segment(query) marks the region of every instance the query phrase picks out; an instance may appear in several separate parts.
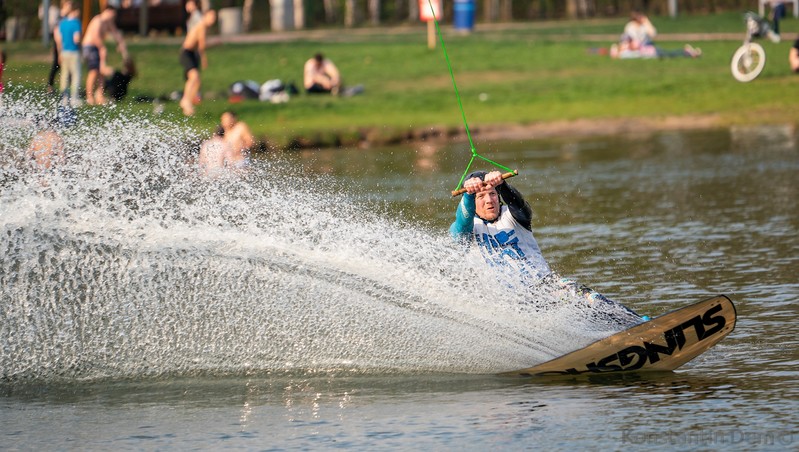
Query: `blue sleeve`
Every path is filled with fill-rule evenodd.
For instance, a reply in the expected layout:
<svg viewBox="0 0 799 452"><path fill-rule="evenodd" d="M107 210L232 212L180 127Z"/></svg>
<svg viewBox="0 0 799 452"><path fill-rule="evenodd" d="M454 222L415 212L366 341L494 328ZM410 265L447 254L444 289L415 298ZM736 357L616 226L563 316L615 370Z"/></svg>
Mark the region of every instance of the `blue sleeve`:
<svg viewBox="0 0 799 452"><path fill-rule="evenodd" d="M473 231L475 211L475 196L467 193L463 195L456 211L456 219L449 228L452 238L461 240L467 238Z"/></svg>

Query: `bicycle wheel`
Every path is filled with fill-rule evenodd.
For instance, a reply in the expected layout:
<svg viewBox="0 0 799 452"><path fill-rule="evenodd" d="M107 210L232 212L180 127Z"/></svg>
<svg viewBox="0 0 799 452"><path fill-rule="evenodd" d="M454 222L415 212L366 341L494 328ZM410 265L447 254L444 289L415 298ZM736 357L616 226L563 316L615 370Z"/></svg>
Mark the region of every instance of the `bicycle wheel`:
<svg viewBox="0 0 799 452"><path fill-rule="evenodd" d="M762 71L765 65L766 57L765 51L761 45L757 43L749 43L741 46L734 54L731 63L731 70L735 79L741 82L748 82L755 79Z"/></svg>

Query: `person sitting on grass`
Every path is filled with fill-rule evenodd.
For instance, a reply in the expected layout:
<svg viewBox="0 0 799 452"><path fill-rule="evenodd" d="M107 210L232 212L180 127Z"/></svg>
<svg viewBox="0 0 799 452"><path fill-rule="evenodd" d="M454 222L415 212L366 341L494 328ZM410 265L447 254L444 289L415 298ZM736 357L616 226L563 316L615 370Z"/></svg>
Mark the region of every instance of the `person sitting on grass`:
<svg viewBox="0 0 799 452"><path fill-rule="evenodd" d="M659 47L654 44L654 39L657 34L657 30L646 15L642 12L638 10L632 10L630 17L630 21L626 24L619 43L611 46L610 55L613 58L625 59L636 58L654 58L687 57L695 58L701 56L701 49L695 48L687 43L682 49L674 50L665 50Z"/></svg>
<svg viewBox="0 0 799 452"><path fill-rule="evenodd" d="M315 56L307 61L304 66L304 86L307 93L329 93L335 95L339 93L341 83L339 71L335 65L321 53L317 53Z"/></svg>
<svg viewBox="0 0 799 452"><path fill-rule="evenodd" d="M789 62L791 70L795 73L799 73L799 36L789 51Z"/></svg>

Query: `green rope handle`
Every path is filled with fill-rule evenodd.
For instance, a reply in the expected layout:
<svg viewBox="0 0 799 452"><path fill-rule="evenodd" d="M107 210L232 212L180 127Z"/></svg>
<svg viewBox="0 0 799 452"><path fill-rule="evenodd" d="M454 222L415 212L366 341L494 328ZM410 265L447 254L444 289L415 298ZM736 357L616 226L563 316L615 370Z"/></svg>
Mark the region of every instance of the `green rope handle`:
<svg viewBox="0 0 799 452"><path fill-rule="evenodd" d="M470 131L463 106L461 98L455 79L454 74L440 27L432 4L432 0L428 0L437 33L442 46L443 51L448 67L459 107L467 136L470 144L470 148L472 155L470 160L457 185L455 190L461 188L465 178L468 173L475 158L479 158L491 164L508 172L513 172L515 171L489 159L477 153Z"/></svg>

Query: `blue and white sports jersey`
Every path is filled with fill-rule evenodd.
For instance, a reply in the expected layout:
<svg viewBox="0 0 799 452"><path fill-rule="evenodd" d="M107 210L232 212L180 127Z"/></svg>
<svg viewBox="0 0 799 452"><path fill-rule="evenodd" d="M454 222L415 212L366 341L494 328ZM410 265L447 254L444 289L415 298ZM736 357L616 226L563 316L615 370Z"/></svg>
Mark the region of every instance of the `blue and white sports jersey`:
<svg viewBox="0 0 799 452"><path fill-rule="evenodd" d="M552 272L549 267L532 232L524 228L510 213L507 206L502 206L498 219L492 222L485 221L474 215L472 234L475 240L487 254L493 262L510 264L516 266L523 261L521 271L532 272L535 277L542 278Z"/></svg>
<svg viewBox="0 0 799 452"><path fill-rule="evenodd" d="M550 269L531 230L515 218L508 206L501 206L500 213L496 221L485 221L475 214L475 195L464 194L456 213L456 221L450 226L450 232L453 237L459 240L474 240L480 247L489 262L501 265L510 265L518 268L521 274L542 278L550 274ZM511 196L517 194L514 189L503 183L505 189L514 191L506 196L523 205L519 207L519 214L529 221L529 206L518 196Z"/></svg>

